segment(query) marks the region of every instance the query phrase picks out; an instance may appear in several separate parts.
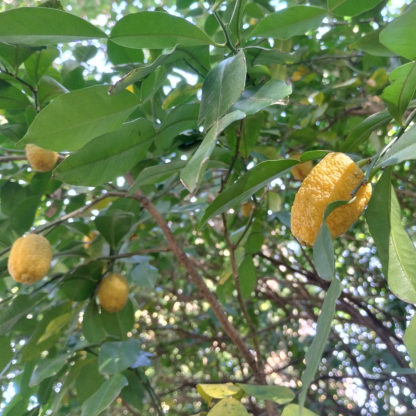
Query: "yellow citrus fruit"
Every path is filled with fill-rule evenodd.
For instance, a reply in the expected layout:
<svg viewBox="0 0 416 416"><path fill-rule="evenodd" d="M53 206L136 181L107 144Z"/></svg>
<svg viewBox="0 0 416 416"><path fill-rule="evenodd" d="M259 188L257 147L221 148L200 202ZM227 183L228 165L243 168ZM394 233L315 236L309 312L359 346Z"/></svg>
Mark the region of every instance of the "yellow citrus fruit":
<svg viewBox="0 0 416 416"><path fill-rule="evenodd" d="M298 181L303 181L308 175L311 171L313 167L312 161L308 161L297 165L292 168L291 172L294 178ZM292 159L300 160L301 155L299 154L293 154L289 156Z"/></svg>
<svg viewBox="0 0 416 416"><path fill-rule="evenodd" d="M52 249L48 240L42 236L34 234L30 234L16 240L12 247L8 262L8 269L10 274L14 280L21 283L30 284L34 283L42 279L47 273L50 267L50 263L52 259Z"/></svg>
<svg viewBox="0 0 416 416"><path fill-rule="evenodd" d="M91 242L95 239L96 235L96 233L95 231L91 231L88 236L83 236L82 240L84 244L84 249L87 250L90 248Z"/></svg>
<svg viewBox="0 0 416 416"><path fill-rule="evenodd" d="M245 202L241 207L241 212L243 217L248 217L251 213L252 207L252 203L250 202Z"/></svg>
<svg viewBox="0 0 416 416"><path fill-rule="evenodd" d="M351 193L364 177L364 173L349 157L342 153L329 153L322 161L315 166L303 182L295 197L291 218L291 227L293 235L304 245L313 246L318 231L322 223L324 211L327 205L336 200L351 200ZM359 217L371 198L372 188L370 183L359 189L353 202L338 208L331 213L326 222L333 239L344 233Z"/></svg>
<svg viewBox="0 0 416 416"><path fill-rule="evenodd" d="M98 297L101 305L107 312L113 313L121 311L127 303L129 291L129 287L128 283L126 279L122 274L113 273L101 280L99 285L98 292Z"/></svg>
<svg viewBox="0 0 416 416"><path fill-rule="evenodd" d="M56 164L58 157L58 153L51 151L43 149L33 144L28 144L25 148L27 158L32 168L40 172L46 172L52 170Z"/></svg>

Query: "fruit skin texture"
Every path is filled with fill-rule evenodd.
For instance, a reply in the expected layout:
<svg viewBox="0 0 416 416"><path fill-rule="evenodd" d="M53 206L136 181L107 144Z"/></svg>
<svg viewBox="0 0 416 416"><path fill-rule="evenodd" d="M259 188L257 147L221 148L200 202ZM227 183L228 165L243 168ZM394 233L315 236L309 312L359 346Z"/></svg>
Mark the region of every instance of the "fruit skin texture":
<svg viewBox="0 0 416 416"><path fill-rule="evenodd" d="M301 182L306 178L313 168L313 166L312 161L308 161L303 163L296 165L292 168L291 172L293 176L296 180ZM301 155L299 154L294 154L289 156L292 159L300 160Z"/></svg>
<svg viewBox="0 0 416 416"><path fill-rule="evenodd" d="M113 273L106 277L100 282L98 290L98 297L101 305L107 312L113 313L121 311L127 303L129 291L129 286L127 281L125 277L121 274Z"/></svg>
<svg viewBox="0 0 416 416"><path fill-rule="evenodd" d="M56 164L58 159L58 153L41 148L33 144L28 144L25 148L27 158L32 168L40 172L46 172L52 170Z"/></svg>
<svg viewBox="0 0 416 416"><path fill-rule="evenodd" d="M319 229L322 223L325 208L331 202L339 200L350 200L352 191L364 177L364 173L349 157L342 153L329 153L312 170L302 184L296 196L292 207L291 224L292 233L302 245L313 246ZM372 188L370 183L365 186L361 186L356 195L356 199L348 205L341 206L331 213L326 221L332 238L337 237L345 232L359 217L371 198Z"/></svg>
<svg viewBox="0 0 416 416"><path fill-rule="evenodd" d="M30 284L34 283L42 279L47 273L50 267L50 263L52 259L52 249L48 240L42 236L34 234L30 234L16 240L12 247L8 262L8 270L13 279L19 283Z"/></svg>
<svg viewBox="0 0 416 416"><path fill-rule="evenodd" d="M245 203L241 205L241 213L243 217L247 217L250 216L252 209L252 203L250 202L245 202Z"/></svg>

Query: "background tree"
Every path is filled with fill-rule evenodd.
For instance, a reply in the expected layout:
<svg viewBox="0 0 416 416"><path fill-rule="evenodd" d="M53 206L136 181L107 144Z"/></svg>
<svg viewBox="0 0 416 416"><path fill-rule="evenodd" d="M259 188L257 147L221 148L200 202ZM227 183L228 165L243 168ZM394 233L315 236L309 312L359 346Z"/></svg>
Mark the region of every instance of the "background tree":
<svg viewBox="0 0 416 416"><path fill-rule="evenodd" d="M411 414L416 404L416 322L413 318L416 299L415 202L415 109L416 7L411 1L349 0L197 2L192 0L48 2L4 1L0 6L0 242L1 246L0 365L2 415L207 415L374 415ZM348 154L365 171L359 185L372 184L373 194L366 212L346 233L332 241L324 222L312 248L302 247L291 234L291 207L302 180L319 160L334 151ZM105 296L129 286L128 300L121 295L114 311L97 293L110 274L113 284ZM31 277L41 278L50 243L54 255L47 276L29 286L13 280L33 266ZM28 232L48 239L27 239L9 255L12 245ZM324 219L332 212L346 200L328 205Z"/></svg>

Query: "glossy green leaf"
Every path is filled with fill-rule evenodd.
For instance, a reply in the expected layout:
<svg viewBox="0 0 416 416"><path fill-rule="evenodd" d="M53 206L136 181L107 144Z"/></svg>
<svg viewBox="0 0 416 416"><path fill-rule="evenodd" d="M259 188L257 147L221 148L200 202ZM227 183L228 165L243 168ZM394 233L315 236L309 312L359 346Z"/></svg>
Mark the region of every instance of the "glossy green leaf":
<svg viewBox="0 0 416 416"><path fill-rule="evenodd" d="M178 172L186 166L187 162L185 161L176 161L178 162L173 162L146 168L141 172L135 181L133 185L129 190L129 195L132 195L138 189L143 185L154 184L161 182Z"/></svg>
<svg viewBox="0 0 416 416"><path fill-rule="evenodd" d="M207 167L210 156L214 149L216 144L216 140L219 134L229 125L235 121L243 119L245 114L237 110L225 116L210 129L200 146L186 166L182 171L180 177L182 183L192 194L196 192L203 175Z"/></svg>
<svg viewBox="0 0 416 416"><path fill-rule="evenodd" d="M127 91L115 96L108 96L107 86L101 85L74 91L61 95L39 113L31 125L23 139L18 142L17 146L22 147L30 142L43 148L56 151L69 150L77 150L96 137L118 129L129 115L140 104L137 96Z"/></svg>
<svg viewBox="0 0 416 416"><path fill-rule="evenodd" d="M128 382L125 376L119 373L113 376L106 381L94 394L83 403L81 416L96 416L108 407L117 397L120 393L121 389L128 384Z"/></svg>
<svg viewBox="0 0 416 416"><path fill-rule="evenodd" d="M223 415L232 416L247 416L249 415L245 407L241 403L241 402L231 397L226 397L217 403L208 414L207 416L225 416Z"/></svg>
<svg viewBox="0 0 416 416"><path fill-rule="evenodd" d="M257 271L255 266L251 255L247 255L243 261L240 265L238 269L238 274L241 290L242 295L244 299L250 298L255 286L257 282ZM240 386L244 389L244 387Z"/></svg>
<svg viewBox="0 0 416 416"><path fill-rule="evenodd" d="M133 215L130 213L117 210L103 215L97 216L94 221L97 229L100 233L107 241L111 246L111 247L116 248L122 240L125 235L129 232L135 220Z"/></svg>
<svg viewBox="0 0 416 416"><path fill-rule="evenodd" d="M76 268L73 272L67 274L64 278L61 286L68 299L75 301L83 301L88 299L92 294L96 286L102 275L103 263L99 261L97 261Z"/></svg>
<svg viewBox="0 0 416 416"><path fill-rule="evenodd" d="M318 273L320 277L326 280L330 280L333 278L335 271L335 267L334 248L331 235L327 225L323 222L317 234L313 248L313 257L315 266Z"/></svg>
<svg viewBox="0 0 416 416"><path fill-rule="evenodd" d="M202 97L200 111L198 119L198 124L204 123L204 128L206 131L222 118L226 112L240 97L245 87L246 75L246 64L244 52L240 51L237 55L226 59L220 62L215 68L210 71L204 81L202 89Z"/></svg>
<svg viewBox="0 0 416 416"><path fill-rule="evenodd" d="M332 321L336 310L336 303L342 291L342 285L336 276L332 281L324 300L321 313L318 318L316 334L309 349L307 350L305 358L306 364L306 369L302 375L302 389L299 396L299 404L301 408L303 408L308 390L311 383L313 381L324 351L330 333Z"/></svg>
<svg viewBox="0 0 416 416"><path fill-rule="evenodd" d="M20 90L7 82L0 79L0 110L7 109L7 110L12 109L22 109L31 106L31 104L26 94L25 94Z"/></svg>
<svg viewBox="0 0 416 416"><path fill-rule="evenodd" d="M59 51L57 48L49 47L39 51L35 53L26 60L24 64L28 75L32 80L36 85L39 80L45 73L56 58L59 57Z"/></svg>
<svg viewBox="0 0 416 416"><path fill-rule="evenodd" d="M184 104L173 109L163 121L158 131L156 139L156 146L161 149L169 149L172 145L173 141L176 136L184 131L197 128L197 121L200 108L199 103L194 103L192 104Z"/></svg>
<svg viewBox="0 0 416 416"><path fill-rule="evenodd" d="M309 6L294 6L278 11L267 16L261 20L252 33L253 36L268 37L285 40L297 35L302 35L311 30L315 29L319 26L326 15L327 11L320 8Z"/></svg>
<svg viewBox="0 0 416 416"><path fill-rule="evenodd" d="M153 290L155 288L156 282L159 277L159 272L157 268L149 264L150 263L143 263L139 264L133 269L131 273L131 277L135 284L140 287L147 289Z"/></svg>
<svg viewBox="0 0 416 416"><path fill-rule="evenodd" d="M401 66L395 69L390 73L389 78L391 85L384 89L382 96L384 103L387 105L389 112L402 127L403 125L403 115L415 93L416 85L416 63L412 62Z"/></svg>
<svg viewBox="0 0 416 416"><path fill-rule="evenodd" d="M147 77L143 80L140 91L141 101L141 105L143 105L152 98L161 87L167 78L167 71L164 66L158 68Z"/></svg>
<svg viewBox="0 0 416 416"><path fill-rule="evenodd" d="M11 304L7 305L7 307L3 309L0 315L0 335L4 335L18 322L33 310L36 305L45 298L47 294L43 292L39 292L29 295L19 295L15 298Z"/></svg>
<svg viewBox="0 0 416 416"><path fill-rule="evenodd" d="M179 54L175 46L173 49L165 54L162 54L155 59L150 65L146 66L140 66L132 70L113 85L109 89L108 93L111 95L116 95L122 92L129 86L143 79L154 71L162 65L166 64L167 62L174 61L176 56Z"/></svg>
<svg viewBox="0 0 416 416"><path fill-rule="evenodd" d="M377 56L383 56L388 57L396 55L386 47L380 42L379 37L382 27L381 29L374 30L362 37L356 42L350 45L349 48L358 49L363 51L369 54Z"/></svg>
<svg viewBox="0 0 416 416"><path fill-rule="evenodd" d="M30 385L33 386L38 384L47 378L52 376L58 373L64 366L67 362L69 358L72 354L62 354L52 358L47 358L40 361L35 368L30 380Z"/></svg>
<svg viewBox="0 0 416 416"><path fill-rule="evenodd" d="M37 343L38 345L45 341L60 334L63 329L66 328L73 318L72 311L61 315L55 318L49 322L45 330L45 331L39 339Z"/></svg>
<svg viewBox="0 0 416 416"><path fill-rule="evenodd" d="M106 335L104 329L101 315L100 315L98 306L95 301L95 299L91 299L89 303L84 312L82 325L83 333L87 340L92 343L101 343L105 339Z"/></svg>
<svg viewBox="0 0 416 416"><path fill-rule="evenodd" d="M350 153L355 151L359 145L363 143L370 137L371 133L380 127L386 125L391 121L392 117L386 109L382 111L377 113L370 116L365 120L359 124L355 127L353 129L346 139L339 150Z"/></svg>
<svg viewBox="0 0 416 416"><path fill-rule="evenodd" d="M366 1L358 0L328 0L328 11L337 16L355 16L372 9L379 4L383 0L364 0Z"/></svg>
<svg viewBox="0 0 416 416"><path fill-rule="evenodd" d="M108 59L115 65L134 63L139 63L144 62L144 54L142 50L138 49L133 49L124 47L115 43L108 39L107 44L107 51Z"/></svg>
<svg viewBox="0 0 416 416"><path fill-rule="evenodd" d="M416 250L412 242L403 227L401 220L400 206L395 193L391 186L391 180L392 168L388 168L382 175L374 189L373 194L367 209L366 218L372 236L375 242L377 249L377 253L383 268L383 272L393 293L400 299L409 303L416 303L416 277L414 271L416 268Z"/></svg>
<svg viewBox="0 0 416 416"><path fill-rule="evenodd" d="M108 313L105 309L101 308L101 314L105 330L109 335L118 339L126 339L127 332L131 331L135 323L135 310L133 304L129 298L126 305L120 312L114 313Z"/></svg>
<svg viewBox="0 0 416 416"><path fill-rule="evenodd" d="M0 60L4 63L9 66L9 70L13 70L16 66L18 67L35 52L35 48L17 47L17 51L15 46L4 43L0 43Z"/></svg>
<svg viewBox="0 0 416 416"><path fill-rule="evenodd" d="M90 397L102 386L105 381L105 379L102 374L99 373L98 366L98 359L93 359L86 365L82 368L76 380L75 384L77 392L77 397L78 405L80 406Z"/></svg>
<svg viewBox="0 0 416 416"><path fill-rule="evenodd" d="M318 415L304 408L294 404L289 404L291 405L286 406L283 411L282 416L318 416Z"/></svg>
<svg viewBox="0 0 416 416"><path fill-rule="evenodd" d="M380 33L379 39L381 43L393 52L410 60L414 60L416 57L416 50L414 46L414 38L416 35L416 27L414 23L416 18L416 7L410 7L407 12L390 22Z"/></svg>
<svg viewBox="0 0 416 416"><path fill-rule="evenodd" d="M249 115L254 114L269 106L278 104L283 105L288 104L288 97L292 92L292 86L285 83L287 82L280 80L271 80L271 81L245 90L239 100L232 107L231 111L239 110Z"/></svg>
<svg viewBox="0 0 416 416"><path fill-rule="evenodd" d="M101 345L99 356L99 371L103 374L113 374L121 372L134 364L140 356L141 350L139 341L134 339L120 342L106 342Z"/></svg>
<svg viewBox="0 0 416 416"><path fill-rule="evenodd" d="M112 30L110 37L112 41L122 46L138 49L146 48L157 49L171 48L179 44L183 46L190 46L215 44L215 42L196 26L184 19L165 12L147 11L127 15L118 21Z"/></svg>
<svg viewBox="0 0 416 416"><path fill-rule="evenodd" d="M298 161L290 159L285 160L271 161L267 161L260 163L246 173L235 183L230 186L213 201L206 210L202 219L197 229L201 229L206 222L213 217L220 214L233 207L240 204L249 197L272 181L285 173L292 167L298 163Z"/></svg>
<svg viewBox="0 0 416 416"><path fill-rule="evenodd" d="M81 63L83 62L85 63L96 56L98 49L96 46L92 45L87 45L85 46L76 46L74 50L73 51L73 55L77 61Z"/></svg>
<svg viewBox="0 0 416 416"><path fill-rule="evenodd" d="M272 386L252 385L237 383L236 385L242 388L247 395L254 397L258 400L268 400L273 401L279 404L285 404L292 401L295 397L295 395L290 388L282 386Z"/></svg>
<svg viewBox="0 0 416 416"><path fill-rule="evenodd" d="M119 129L96 138L74 154L65 159L54 171L54 177L63 182L77 185L94 186L113 180L117 177L123 175L144 158L156 135L153 123L149 120L142 118L123 124Z"/></svg>
<svg viewBox="0 0 416 416"><path fill-rule="evenodd" d="M14 355L12 348L10 344L10 340L9 337L4 336L0 336L0 352L1 350L0 359L0 375L12 359Z"/></svg>
<svg viewBox="0 0 416 416"><path fill-rule="evenodd" d="M413 317L407 329L406 330L404 337L404 342L410 357L413 364L413 368L416 368L416 316L413 316Z"/></svg>
<svg viewBox="0 0 416 416"><path fill-rule="evenodd" d="M252 61L252 65L266 65L281 64L283 65L293 63L297 60L296 55L288 53L281 52L280 50L274 49L269 49L258 47L249 47L246 50L253 53L254 57Z"/></svg>
<svg viewBox="0 0 416 416"><path fill-rule="evenodd" d="M53 78L45 75L39 80L38 87L38 98L40 104L44 104L48 102L61 95L69 92L70 91Z"/></svg>
<svg viewBox="0 0 416 416"><path fill-rule="evenodd" d="M203 83L199 83L194 85L184 84L178 87L171 91L171 92L166 98L162 105L162 109L165 110L183 103L198 92L202 87Z"/></svg>
<svg viewBox="0 0 416 416"><path fill-rule="evenodd" d="M247 5L248 0L240 0L235 2L234 10L229 23L229 28L231 32L235 34L239 42L241 37L242 31L243 18L246 5Z"/></svg>
<svg viewBox="0 0 416 416"><path fill-rule="evenodd" d="M77 41L104 38L107 36L101 30L85 20L81 18L59 10L49 8L25 7L19 8L0 13L0 42L21 45L41 46L59 43L67 43Z"/></svg>

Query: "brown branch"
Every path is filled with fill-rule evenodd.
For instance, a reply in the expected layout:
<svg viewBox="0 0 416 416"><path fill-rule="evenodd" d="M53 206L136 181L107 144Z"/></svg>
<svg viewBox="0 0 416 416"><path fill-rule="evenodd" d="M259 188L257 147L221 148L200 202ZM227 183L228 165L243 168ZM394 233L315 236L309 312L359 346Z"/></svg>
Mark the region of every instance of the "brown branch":
<svg viewBox="0 0 416 416"><path fill-rule="evenodd" d="M141 190L137 190L133 196L124 196L138 200L142 205L150 214L158 224L165 236L173 253L184 267L189 274L198 289L210 305L212 310L227 334L241 353L253 372L256 380L260 384L266 384L265 374L258 370L256 361L250 350L241 336L231 323L221 305L214 294L210 290L203 279L199 274L194 265L182 249L178 244L173 234L165 220L149 199L143 194ZM125 177L130 186L135 182L131 174L126 174Z"/></svg>

